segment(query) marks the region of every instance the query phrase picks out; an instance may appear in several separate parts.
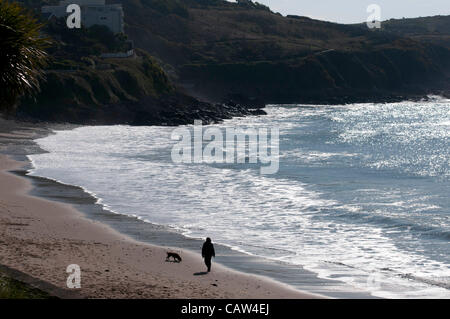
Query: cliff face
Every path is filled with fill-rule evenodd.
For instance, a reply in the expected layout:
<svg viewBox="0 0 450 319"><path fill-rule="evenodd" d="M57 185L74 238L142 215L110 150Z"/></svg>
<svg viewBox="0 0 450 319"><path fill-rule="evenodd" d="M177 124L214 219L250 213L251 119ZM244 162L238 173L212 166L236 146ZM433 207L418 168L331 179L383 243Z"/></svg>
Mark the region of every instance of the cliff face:
<svg viewBox="0 0 450 319"><path fill-rule="evenodd" d="M258 113L250 110L246 106L233 105L212 104L200 101L176 90L170 82L166 75L153 59L147 53L141 52L137 57L129 59L108 59L90 58L90 66L80 67L76 70L48 70L46 74L46 81L42 82L41 92L34 98L26 98L22 100L17 110L16 116L23 120L58 122L81 124L101 124L106 125L119 124L142 125L171 125L192 124L195 119L200 119L207 123L217 122L228 118Z"/></svg>
<svg viewBox="0 0 450 319"><path fill-rule="evenodd" d="M187 89L190 93L212 100L220 100L236 95L256 98L273 103L304 102L335 102L372 100L376 97L383 99L397 96L409 96L449 91L450 51L448 47L449 34L446 27L450 17L434 17L426 22L427 27L412 30L407 27L409 20L386 22L381 30L369 30L366 25L343 25L294 16L284 17L271 11L266 7L242 0L238 4L215 0L155 0L147 1L136 0L123 3L128 14L127 31L136 44L162 60L173 68L173 78L177 84ZM432 29L429 25L436 25L436 30Z"/></svg>
<svg viewBox="0 0 450 319"><path fill-rule="evenodd" d="M120 34L115 35L105 27L97 26L75 30L70 30L66 27L64 18L49 21L44 30L53 43L48 49L50 60L45 72L45 80L40 82L41 90L34 98L25 97L20 101L15 116L21 119L82 124L120 124L143 125L167 125L192 124L195 119L201 119L208 123L251 113L246 107L238 105L219 105L202 102L176 89L156 60L143 50L135 50L136 54L127 58L101 58L101 53L120 52L130 50L126 35Z"/></svg>
<svg viewBox="0 0 450 319"><path fill-rule="evenodd" d="M150 56L142 52L134 58L126 59L103 59L92 57L83 61L86 63L75 63L75 61L64 61L68 64L63 68L46 70L45 79L41 85L41 90L35 98L24 98L18 108L17 115L23 117L29 117L35 119L53 121L69 121L73 123L82 123L88 121L110 121L111 116L105 107L117 104L136 103L145 97L151 97L156 100L164 96L173 94L175 90L164 73ZM105 114L100 116L100 112Z"/></svg>
<svg viewBox="0 0 450 319"><path fill-rule="evenodd" d="M52 57L41 93L34 99L24 99L18 109L17 115L22 118L75 123L109 124L126 123L139 125L154 124L187 124L199 117L210 123L225 118L253 113L249 108L262 107L266 103L334 103L386 101L421 97L429 93L450 95L450 16L386 21L380 30L369 30L365 24L344 25L295 16L284 17L270 11L267 7L245 0L234 3L218 0L130 0L122 2L125 12L126 32L140 50L137 57L126 59L99 59L101 53L125 50L127 38L122 35L116 36L101 27L78 30L67 30L64 20L48 23L46 30L54 42L49 52ZM42 4L53 3L57 0L23 0L27 5L38 10Z"/></svg>
<svg viewBox="0 0 450 319"><path fill-rule="evenodd" d="M269 103L309 102L314 103L337 103L384 100L401 96L410 97L417 95L424 95L431 92L448 92L448 70L450 58L450 51L439 48L431 48L415 43L415 50L400 48L381 48L374 51L357 51L353 52L333 51L310 56L290 62L248 62L217 64L195 64L185 65L180 69L182 81L193 84L192 92L198 92L205 96L224 97L231 93L258 97Z"/></svg>

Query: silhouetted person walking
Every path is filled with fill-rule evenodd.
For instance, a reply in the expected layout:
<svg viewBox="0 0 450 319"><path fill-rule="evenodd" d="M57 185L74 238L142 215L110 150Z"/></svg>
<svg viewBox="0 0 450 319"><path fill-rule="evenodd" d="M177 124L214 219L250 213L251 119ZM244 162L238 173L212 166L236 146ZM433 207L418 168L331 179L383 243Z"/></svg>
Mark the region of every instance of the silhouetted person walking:
<svg viewBox="0 0 450 319"><path fill-rule="evenodd" d="M211 261L212 257L215 257L215 252L214 247L212 243L210 238L208 237L203 245L202 250L202 256L204 259L205 265L207 266L208 270L209 273L211 269Z"/></svg>

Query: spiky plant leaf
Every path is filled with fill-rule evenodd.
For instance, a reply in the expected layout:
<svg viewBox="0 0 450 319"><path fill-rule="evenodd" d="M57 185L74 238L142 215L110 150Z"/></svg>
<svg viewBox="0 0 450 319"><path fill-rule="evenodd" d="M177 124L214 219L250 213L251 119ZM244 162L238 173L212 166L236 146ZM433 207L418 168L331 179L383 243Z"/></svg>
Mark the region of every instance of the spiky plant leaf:
<svg viewBox="0 0 450 319"><path fill-rule="evenodd" d="M32 15L18 4L9 2L5 0L0 0L0 111L11 111L14 107L19 97L25 94L33 94L39 91L39 82L43 75L42 68L45 64L47 55L44 49L48 44L48 40L40 36L40 30L43 26Z"/></svg>

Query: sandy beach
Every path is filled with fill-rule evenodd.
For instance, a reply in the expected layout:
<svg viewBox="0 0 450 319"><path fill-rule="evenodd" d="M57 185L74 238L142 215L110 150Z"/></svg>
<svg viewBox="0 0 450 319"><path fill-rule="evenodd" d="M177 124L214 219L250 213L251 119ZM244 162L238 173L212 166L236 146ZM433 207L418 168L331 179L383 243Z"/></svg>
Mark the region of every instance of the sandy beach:
<svg viewBox="0 0 450 319"><path fill-rule="evenodd" d="M52 293L60 297L83 298L317 298L315 295L304 293L267 278L238 272L216 264L210 274L204 274L205 268L200 255L180 249L183 263L165 262L166 252L165 248L138 242L101 223L87 219L83 214L69 205L35 197L28 195L33 186L30 181L10 172L22 168L27 162L17 161L6 155L0 155L0 264L22 275L21 280L30 282L36 287L46 290L53 286ZM68 274L65 269L71 264L78 264L81 269L81 289L67 289L66 282ZM25 136L16 132L2 133L2 137L12 138Z"/></svg>

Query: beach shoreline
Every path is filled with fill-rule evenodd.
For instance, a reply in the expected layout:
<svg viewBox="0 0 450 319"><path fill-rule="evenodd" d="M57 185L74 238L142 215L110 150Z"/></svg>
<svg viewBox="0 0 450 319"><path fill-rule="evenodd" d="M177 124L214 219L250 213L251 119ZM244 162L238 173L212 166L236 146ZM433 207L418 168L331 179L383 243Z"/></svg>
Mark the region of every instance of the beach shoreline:
<svg viewBox="0 0 450 319"><path fill-rule="evenodd" d="M0 213L0 230L2 234L2 243L0 252L1 264L43 281L63 290L67 290L66 283L68 275L66 269L68 265L77 264L81 267L82 285L77 291L81 298L254 298L315 298L319 296L301 292L280 283L262 277L240 273L217 264L209 275L204 274L204 266L200 256L188 251L181 250L183 263L165 263L166 248L138 242L100 223L85 218L82 213L68 205L34 197L28 194L32 186L30 182L10 172L20 169L25 163L14 160L5 155L0 155Z"/></svg>
<svg viewBox="0 0 450 319"><path fill-rule="evenodd" d="M32 181L13 172L21 171L28 164L23 155L3 149L0 158L0 229L2 240L0 251L0 264L14 273L23 275L21 279L45 291L53 286L53 294L63 298L201 298L241 298L245 299L286 298L318 298L322 296L299 291L289 286L266 277L239 272L215 263L211 274L204 274L204 266L200 255L187 250L180 249L183 260L181 264L165 262L167 248L141 242L119 232L107 225L90 219L71 205L34 196L30 193L33 189ZM81 289L68 289L66 283L68 275L66 268L72 264L78 264L81 269ZM9 132L0 132L2 138L22 140L36 138L37 134L25 134L9 128Z"/></svg>

